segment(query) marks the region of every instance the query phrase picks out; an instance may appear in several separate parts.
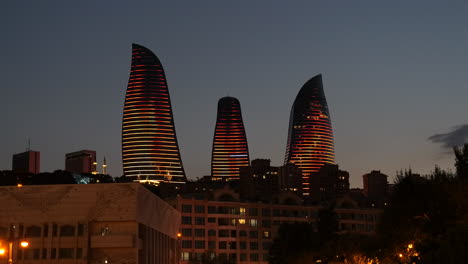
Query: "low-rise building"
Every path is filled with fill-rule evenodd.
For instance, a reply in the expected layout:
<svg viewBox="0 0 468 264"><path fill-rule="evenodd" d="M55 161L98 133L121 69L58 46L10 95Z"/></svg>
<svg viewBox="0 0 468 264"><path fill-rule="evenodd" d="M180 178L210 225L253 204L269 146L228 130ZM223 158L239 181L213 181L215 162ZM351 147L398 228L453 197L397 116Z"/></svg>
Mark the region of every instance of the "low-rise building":
<svg viewBox="0 0 468 264"><path fill-rule="evenodd" d="M334 210L336 214L338 222L338 233L353 233L369 235L374 235L376 232L378 223L383 213L383 209L374 207L369 207L371 208L365 206L365 199L358 199L361 197L352 197L356 195L350 193L336 200L336 202Z"/></svg>
<svg viewBox="0 0 468 264"><path fill-rule="evenodd" d="M179 212L138 183L114 183L110 184L31 185L20 187L0 187L0 199L3 205L0 209L0 248L12 242L12 251L13 263L100 263L177 264L180 256L177 237L180 221ZM29 247L23 250L18 244L22 240L29 241Z"/></svg>

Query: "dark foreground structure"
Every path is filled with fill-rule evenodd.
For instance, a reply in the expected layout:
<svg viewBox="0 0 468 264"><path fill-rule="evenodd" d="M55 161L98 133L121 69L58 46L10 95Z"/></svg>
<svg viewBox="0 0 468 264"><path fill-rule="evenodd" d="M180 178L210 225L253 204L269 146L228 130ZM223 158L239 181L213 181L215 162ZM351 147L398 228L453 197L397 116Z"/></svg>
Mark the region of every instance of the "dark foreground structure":
<svg viewBox="0 0 468 264"><path fill-rule="evenodd" d="M90 184L25 186L20 188L15 186L0 186L0 199L5 203L0 209L0 237L4 251L5 242L12 241L12 263L65 263L88 264L108 263L161 264L178 264L180 257L177 235L180 223L180 213L138 183L114 183L110 184ZM19 241L29 241L29 246L23 250L19 245ZM6 263L5 254L0 259Z"/></svg>
<svg viewBox="0 0 468 264"><path fill-rule="evenodd" d="M164 71L160 61L153 52L142 46L133 43L132 50L132 65L125 100L122 129L122 154L124 175L133 178L138 181L147 181L156 183L160 181L179 182L185 182L186 178L178 146L168 88Z"/></svg>

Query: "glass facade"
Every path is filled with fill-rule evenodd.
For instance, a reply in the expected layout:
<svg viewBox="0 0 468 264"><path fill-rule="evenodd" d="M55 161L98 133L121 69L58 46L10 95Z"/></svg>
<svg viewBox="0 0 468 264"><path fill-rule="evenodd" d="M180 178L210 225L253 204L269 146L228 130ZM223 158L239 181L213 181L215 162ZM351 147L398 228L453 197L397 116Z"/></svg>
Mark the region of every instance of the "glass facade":
<svg viewBox="0 0 468 264"><path fill-rule="evenodd" d="M239 179L239 167L249 166L249 156L247 140L242 117L240 104L237 98L230 97L224 97L219 100L216 125L215 130L212 153L211 174L214 179Z"/></svg>
<svg viewBox="0 0 468 264"><path fill-rule="evenodd" d="M143 46L132 44L132 59L131 70L125 100L122 129L122 154L124 175L140 181L154 181L185 182L186 178L180 155L175 129L167 82L163 68L159 60L153 52Z"/></svg>
<svg viewBox="0 0 468 264"><path fill-rule="evenodd" d="M299 92L292 107L290 119L289 129L286 153L285 159L285 163L292 163L298 166L302 170L303 174L302 186L303 190L303 195L310 195L310 177L311 173L316 172L325 164L334 164L334 145L333 134L329 112L323 88L322 79L322 75L317 75L306 82Z"/></svg>

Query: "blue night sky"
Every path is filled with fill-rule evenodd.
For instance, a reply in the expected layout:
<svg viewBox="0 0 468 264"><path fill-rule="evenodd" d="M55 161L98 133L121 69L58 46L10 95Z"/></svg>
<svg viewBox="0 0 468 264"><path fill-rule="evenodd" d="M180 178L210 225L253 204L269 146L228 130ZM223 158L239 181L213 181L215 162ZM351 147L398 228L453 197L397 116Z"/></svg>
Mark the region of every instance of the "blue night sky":
<svg viewBox="0 0 468 264"><path fill-rule="evenodd" d="M0 170L11 169L11 155L26 150L27 139L31 137L31 149L41 151L41 171L64 169L64 153L85 149L97 150L99 162L106 156L111 174L116 177L122 175L121 154L121 125L124 97L129 75L132 42L146 46L160 58L167 76L181 154L188 177L192 179L209 174L212 144L218 99L229 94L240 100L248 139L251 158L270 158L273 165L282 165L284 157L290 110L297 92L309 78L322 73L335 136L336 161L342 169L350 172L352 187L362 186L362 174L377 169L393 178L397 170L410 167L420 173L429 173L436 164L453 170L453 155L447 153L451 144L461 144L468 139L467 117L468 39L468 1L250 1L18 1L3 2L0 12L1 40L0 45L2 92L0 99ZM428 138L436 134L437 141L433 144Z"/></svg>

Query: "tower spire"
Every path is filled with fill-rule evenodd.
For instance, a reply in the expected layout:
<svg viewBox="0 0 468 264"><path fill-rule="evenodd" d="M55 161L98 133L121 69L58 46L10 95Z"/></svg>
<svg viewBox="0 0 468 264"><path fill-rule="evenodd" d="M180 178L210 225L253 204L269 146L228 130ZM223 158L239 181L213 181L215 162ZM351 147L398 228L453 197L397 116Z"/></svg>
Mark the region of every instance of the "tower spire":
<svg viewBox="0 0 468 264"><path fill-rule="evenodd" d="M104 156L102 168L102 173L103 175L107 175L107 165L105 156Z"/></svg>

